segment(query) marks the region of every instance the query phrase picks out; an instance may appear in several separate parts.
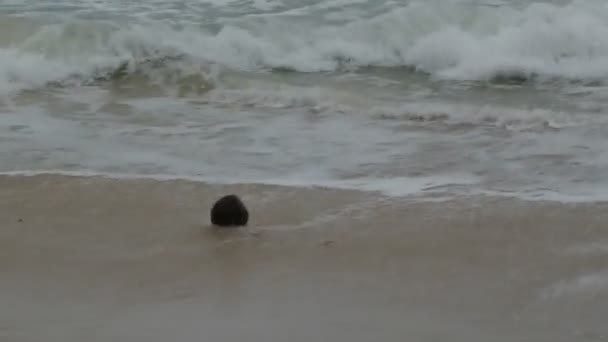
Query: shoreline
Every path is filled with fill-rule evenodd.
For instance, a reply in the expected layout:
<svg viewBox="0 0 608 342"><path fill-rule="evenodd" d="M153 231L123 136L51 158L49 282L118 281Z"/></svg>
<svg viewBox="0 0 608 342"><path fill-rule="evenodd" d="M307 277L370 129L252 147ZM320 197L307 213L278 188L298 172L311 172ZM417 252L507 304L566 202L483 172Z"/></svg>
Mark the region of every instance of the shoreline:
<svg viewBox="0 0 608 342"><path fill-rule="evenodd" d="M475 192L457 193L446 191L431 191L421 190L410 192L399 192L395 194L385 193L390 190L378 188L363 188L341 184L337 181L317 182L276 181L250 181L244 182L234 179L211 179L201 176L191 176L164 174L138 174L103 172L86 170L82 171L47 170L23 170L21 171L6 171L0 172L0 178L14 177L19 178L55 177L81 179L95 179L120 181L181 182L196 184L212 187L219 187L223 186L232 187L260 187L327 191L348 192L366 194L380 198L393 199L399 201L443 202L450 201L463 201L481 198L531 202L569 204L599 204L608 203L608 194L606 198L595 196L585 196L581 198L553 193L553 195L546 194L542 195L537 194L525 195L518 193L514 193L497 191L493 192L484 190ZM444 188L444 186L431 186L430 188Z"/></svg>

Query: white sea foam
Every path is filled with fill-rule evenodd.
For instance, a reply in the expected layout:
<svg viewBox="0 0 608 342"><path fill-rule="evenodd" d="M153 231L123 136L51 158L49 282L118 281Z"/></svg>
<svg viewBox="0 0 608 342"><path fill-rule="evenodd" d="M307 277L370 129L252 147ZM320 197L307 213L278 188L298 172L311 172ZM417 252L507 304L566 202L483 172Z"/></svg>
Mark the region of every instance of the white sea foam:
<svg viewBox="0 0 608 342"><path fill-rule="evenodd" d="M597 242L589 243L580 245L576 245L572 247L565 250L564 253L568 255L586 256L593 255L608 255L608 242L604 241L599 241Z"/></svg>
<svg viewBox="0 0 608 342"><path fill-rule="evenodd" d="M201 183L225 185L254 184L306 188L322 188L371 192L390 197L410 197L425 201L444 201L466 196L480 196L517 198L530 201L548 201L562 203L589 203L608 200L608 189L596 189L598 193L578 196L558 193L548 190L541 190L531 193L492 191L484 190L475 186L479 179L470 175L455 175L439 177L426 177L410 178L406 177L388 178L376 178L368 177L355 180L333 180L327 179L325 174L317 172L309 172L297 174L284 178L269 178L245 179L241 177L217 176L209 176L176 174L132 173L108 172L82 169L77 171L68 171L60 169L53 170L25 170L0 172L0 176L31 177L49 175L55 175L73 177L95 177L120 180L186 181ZM590 285L606 285L606 275L593 275L579 278L576 282L561 282L545 290L543 296L557 296L575 291L580 287Z"/></svg>
<svg viewBox="0 0 608 342"><path fill-rule="evenodd" d="M212 91L200 107L176 98L123 98L114 105L125 107L116 113L107 104L106 96L92 88L83 88L66 97L66 105L75 97L80 105L76 112L60 112L49 115L46 109L34 105L18 107L3 113L0 128L4 152L0 158L1 171L38 170L89 171L93 174L126 174L134 177L154 175L217 182L261 183L306 186L321 186L379 192L391 196L453 194L513 196L537 200L572 201L600 201L608 199L608 192L603 171L608 165L608 154L602 128L602 116L574 115L546 110L527 111L522 109L420 102L399 107L369 110L355 100L323 90L285 87L282 92L256 90L251 93Z"/></svg>
<svg viewBox="0 0 608 342"><path fill-rule="evenodd" d="M608 290L608 274L605 272L599 272L580 276L571 280L566 280L558 282L547 288L543 291L542 296L545 298L556 298L568 296L573 296L583 294L586 296L600 294L605 294Z"/></svg>
<svg viewBox="0 0 608 342"><path fill-rule="evenodd" d="M0 46L0 91L4 93L12 90L39 86L50 81L61 81L79 74L82 78L91 77L101 69L118 66L125 62L138 62L143 59L182 56L219 64L231 68L250 71L268 68L284 68L308 72L334 70L347 66L410 66L439 78L478 80L504 75L541 78L600 79L608 77L608 6L605 2L589 0L561 6L546 4L532 4L522 8L503 6L470 6L456 2L416 1L370 18L362 18L338 25L320 24L316 21L299 20L294 22L285 17L275 15L262 21L245 17L225 22L218 31L203 30L189 24L179 29L164 24L147 22L127 25L119 22L71 20L54 23L39 23L26 29L9 21L2 27L6 35L14 29L20 29L14 35L20 37L9 46ZM23 37L23 29L29 33Z"/></svg>

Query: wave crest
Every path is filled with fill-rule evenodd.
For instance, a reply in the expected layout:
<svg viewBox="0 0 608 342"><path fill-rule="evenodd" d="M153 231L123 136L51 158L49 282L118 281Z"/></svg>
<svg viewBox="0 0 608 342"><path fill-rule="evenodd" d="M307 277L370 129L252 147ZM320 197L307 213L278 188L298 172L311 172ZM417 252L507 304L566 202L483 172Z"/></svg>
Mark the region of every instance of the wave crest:
<svg viewBox="0 0 608 342"><path fill-rule="evenodd" d="M439 79L479 80L503 83L523 83L559 78L579 80L608 78L608 5L603 1L589 0L561 6L539 3L520 8L509 6L474 6L455 2L415 1L369 18L363 18L337 23L301 19L291 22L288 15L244 17L216 22L213 30L198 26L173 27L159 24L132 24L98 21L74 21L51 24L0 19L0 93L68 80L88 81L113 77L113 71L134 70L151 75L166 67L185 78L195 76L205 78L211 65L244 71L264 70L306 72L333 71L370 66L407 67ZM179 58L181 63L165 63ZM163 61L163 67L159 68L155 61Z"/></svg>

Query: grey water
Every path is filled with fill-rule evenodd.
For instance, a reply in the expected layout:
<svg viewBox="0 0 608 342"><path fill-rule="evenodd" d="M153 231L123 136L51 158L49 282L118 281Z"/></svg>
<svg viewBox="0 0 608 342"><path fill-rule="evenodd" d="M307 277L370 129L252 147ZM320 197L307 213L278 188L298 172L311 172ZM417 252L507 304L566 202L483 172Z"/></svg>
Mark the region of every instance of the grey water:
<svg viewBox="0 0 608 342"><path fill-rule="evenodd" d="M184 177L213 182L252 182L339 187L382 192L389 195L488 194L572 201L593 201L607 198L607 149L608 5L603 1L366 1L362 0L142 1L26 1L0 1L0 173L61 172Z"/></svg>

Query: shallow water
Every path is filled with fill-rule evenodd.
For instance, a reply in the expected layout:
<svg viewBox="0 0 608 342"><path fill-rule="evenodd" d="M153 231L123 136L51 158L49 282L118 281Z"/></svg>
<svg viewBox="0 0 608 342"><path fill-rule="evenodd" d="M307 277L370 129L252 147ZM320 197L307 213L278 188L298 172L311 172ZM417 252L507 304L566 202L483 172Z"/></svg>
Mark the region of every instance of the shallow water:
<svg viewBox="0 0 608 342"><path fill-rule="evenodd" d="M0 1L0 172L40 171L87 172L184 177L219 182L260 182L280 184L317 185L380 191L393 195L489 193L532 198L590 201L608 198L605 170L608 165L606 101L608 97L608 7L604 1L348 1L344 0L322 1L28 1Z"/></svg>

